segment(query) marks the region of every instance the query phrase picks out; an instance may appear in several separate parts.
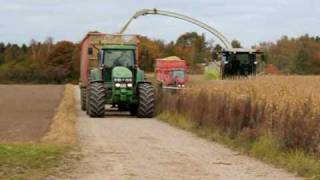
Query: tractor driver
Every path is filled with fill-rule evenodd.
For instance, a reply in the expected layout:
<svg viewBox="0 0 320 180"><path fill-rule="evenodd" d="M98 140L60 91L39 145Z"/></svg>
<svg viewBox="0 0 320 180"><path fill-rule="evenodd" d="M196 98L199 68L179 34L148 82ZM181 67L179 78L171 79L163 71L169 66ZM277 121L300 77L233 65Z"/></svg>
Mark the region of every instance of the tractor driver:
<svg viewBox="0 0 320 180"><path fill-rule="evenodd" d="M130 56L128 56L127 52L121 52L120 56L119 57L115 59L114 64L114 66L124 66L129 67L131 65L131 61Z"/></svg>

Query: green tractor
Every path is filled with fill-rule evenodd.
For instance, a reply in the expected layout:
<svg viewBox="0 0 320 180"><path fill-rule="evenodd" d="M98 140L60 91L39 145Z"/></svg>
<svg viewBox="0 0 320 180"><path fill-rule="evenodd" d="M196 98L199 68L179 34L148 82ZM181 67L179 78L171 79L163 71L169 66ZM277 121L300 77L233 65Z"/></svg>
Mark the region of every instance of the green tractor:
<svg viewBox="0 0 320 180"><path fill-rule="evenodd" d="M144 72L138 68L137 57L137 52L138 44L137 40L129 41L122 35L108 35L95 32L86 36L81 46L81 80L80 84L81 90L81 105L82 110L86 110L87 114L91 117L104 117L106 112L105 105L109 104L113 107L117 107L119 111L129 111L131 115L141 118L150 118L154 116L155 102L155 92L151 83L145 79Z"/></svg>

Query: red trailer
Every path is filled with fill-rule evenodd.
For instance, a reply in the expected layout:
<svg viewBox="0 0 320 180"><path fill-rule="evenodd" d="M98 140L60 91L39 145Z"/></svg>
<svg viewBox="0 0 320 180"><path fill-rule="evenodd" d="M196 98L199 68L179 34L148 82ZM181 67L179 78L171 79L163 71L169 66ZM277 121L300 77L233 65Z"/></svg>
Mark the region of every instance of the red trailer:
<svg viewBox="0 0 320 180"><path fill-rule="evenodd" d="M186 62L183 60L177 57L173 56L174 57L169 57L162 59L156 59L155 70L156 78L162 87L183 88L188 80L188 78L186 74L187 68Z"/></svg>
<svg viewBox="0 0 320 180"><path fill-rule="evenodd" d="M80 87L86 87L88 83L88 74L90 70L92 67L96 67L98 63L98 61L97 57L98 51L94 44L104 39L106 35L105 33L101 33L97 31L93 31L95 32L89 32L82 41L81 44L80 49L81 47L80 66L81 71L80 78Z"/></svg>

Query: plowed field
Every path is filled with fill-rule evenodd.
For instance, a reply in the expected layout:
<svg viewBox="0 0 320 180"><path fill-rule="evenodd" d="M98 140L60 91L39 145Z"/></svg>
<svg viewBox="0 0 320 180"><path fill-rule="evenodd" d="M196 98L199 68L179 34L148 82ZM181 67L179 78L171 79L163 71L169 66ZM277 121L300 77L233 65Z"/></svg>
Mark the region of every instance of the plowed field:
<svg viewBox="0 0 320 180"><path fill-rule="evenodd" d="M63 95L64 86L58 85L0 85L0 142L30 142L39 141L48 130L57 108L61 99Z"/></svg>

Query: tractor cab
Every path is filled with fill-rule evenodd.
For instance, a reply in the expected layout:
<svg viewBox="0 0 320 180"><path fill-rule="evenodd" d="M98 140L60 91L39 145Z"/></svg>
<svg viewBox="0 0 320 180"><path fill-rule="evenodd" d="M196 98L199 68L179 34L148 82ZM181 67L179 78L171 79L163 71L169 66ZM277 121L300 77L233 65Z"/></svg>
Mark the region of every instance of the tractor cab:
<svg viewBox="0 0 320 180"><path fill-rule="evenodd" d="M105 80L106 83L113 83L111 82L115 80L114 79L122 78L126 78L127 77L113 77L113 75L119 75L121 76L121 72L120 74L115 72L113 74L113 71L119 71L118 68L114 68L117 67L123 67L120 69L128 69L129 71L133 71L135 67L136 62L135 55L135 46L128 46L130 45L122 46L117 46L113 45L111 46L104 46L100 53L101 57L99 63L101 67L103 70L103 76ZM132 78L132 74L130 77Z"/></svg>
<svg viewBox="0 0 320 180"><path fill-rule="evenodd" d="M223 78L227 77L238 76L243 76L256 75L257 64L258 64L257 58L257 54L260 54L261 52L254 49L248 49L234 48L232 49L226 49L220 52L222 58L221 60L222 76Z"/></svg>
<svg viewBox="0 0 320 180"><path fill-rule="evenodd" d="M170 56L172 57L168 57L160 59L156 59L155 70L156 79L161 87L164 88L179 88L184 87L188 79L187 76L186 72L187 70L187 66L186 62L178 57L174 56Z"/></svg>
<svg viewBox="0 0 320 180"><path fill-rule="evenodd" d="M123 104L127 102L127 101L132 102L134 81L135 64L136 64L135 54L136 46L134 45L103 45L100 51L100 57L99 61L103 82L104 80L105 87L107 91L106 95L107 97L107 102L113 104L113 105L118 104Z"/></svg>
<svg viewBox="0 0 320 180"><path fill-rule="evenodd" d="M185 69L174 69L170 70L170 79L172 79L172 84L179 87L182 86L184 86L185 83L187 78L186 75Z"/></svg>

